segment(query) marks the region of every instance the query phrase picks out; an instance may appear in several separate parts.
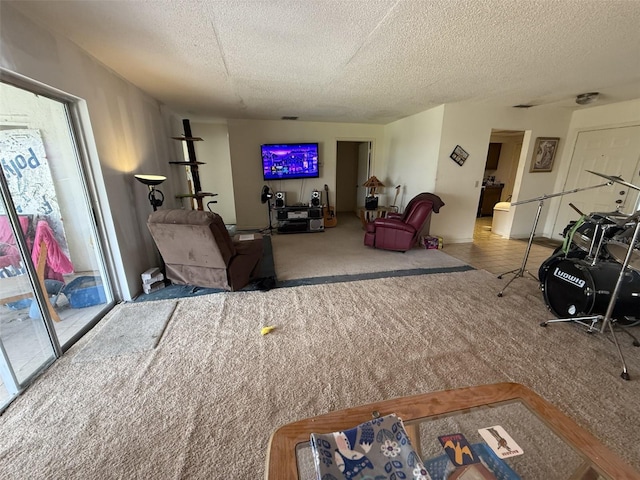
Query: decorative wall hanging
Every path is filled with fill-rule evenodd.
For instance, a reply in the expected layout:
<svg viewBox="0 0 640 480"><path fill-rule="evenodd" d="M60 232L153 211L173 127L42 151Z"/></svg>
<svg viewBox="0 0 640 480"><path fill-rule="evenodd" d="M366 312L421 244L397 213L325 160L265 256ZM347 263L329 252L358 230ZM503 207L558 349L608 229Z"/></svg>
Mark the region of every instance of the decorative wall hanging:
<svg viewBox="0 0 640 480"><path fill-rule="evenodd" d="M558 147L559 141L560 139L556 137L538 137L535 144L533 156L530 169L530 172L548 172L552 171L554 161Z"/></svg>
<svg viewBox="0 0 640 480"><path fill-rule="evenodd" d="M458 165L462 166L468 157L469 155L461 146L457 145L453 151L450 156Z"/></svg>

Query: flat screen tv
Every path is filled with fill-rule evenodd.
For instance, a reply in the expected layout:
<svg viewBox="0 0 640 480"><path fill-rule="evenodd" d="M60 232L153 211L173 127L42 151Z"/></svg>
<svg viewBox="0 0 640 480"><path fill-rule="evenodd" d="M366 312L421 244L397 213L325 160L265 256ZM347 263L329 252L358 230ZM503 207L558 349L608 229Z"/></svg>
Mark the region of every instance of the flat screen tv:
<svg viewBox="0 0 640 480"><path fill-rule="evenodd" d="M262 166L263 170L263 177L265 181L270 180L298 179L303 178L319 178L318 150L318 143L288 143L284 144L265 144L261 145Z"/></svg>

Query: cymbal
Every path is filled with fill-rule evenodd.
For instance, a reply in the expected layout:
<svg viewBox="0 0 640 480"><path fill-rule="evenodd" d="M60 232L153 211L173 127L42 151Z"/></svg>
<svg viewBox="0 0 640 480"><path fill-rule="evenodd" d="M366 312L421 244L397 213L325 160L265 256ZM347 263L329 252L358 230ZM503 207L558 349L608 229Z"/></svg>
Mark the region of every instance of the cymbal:
<svg viewBox="0 0 640 480"><path fill-rule="evenodd" d="M640 187L624 181L620 176L613 176L607 175L589 170L585 170L588 172L599 176L607 179L613 182L624 185L635 190L640 191Z"/></svg>

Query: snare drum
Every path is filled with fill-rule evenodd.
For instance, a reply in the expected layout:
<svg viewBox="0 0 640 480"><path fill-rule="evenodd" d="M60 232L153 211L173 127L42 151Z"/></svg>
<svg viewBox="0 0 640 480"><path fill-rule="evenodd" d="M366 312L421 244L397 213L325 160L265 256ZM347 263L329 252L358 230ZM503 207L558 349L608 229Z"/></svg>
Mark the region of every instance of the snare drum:
<svg viewBox="0 0 640 480"><path fill-rule="evenodd" d="M577 317L598 314L605 314L620 274L621 264L611 261L601 261L594 265L589 264L585 260L558 257L549 262L543 286L543 293L546 306L558 317ZM626 317L636 317L640 311L640 273L628 269L624 274L621 286L613 312L612 317L622 321Z"/></svg>

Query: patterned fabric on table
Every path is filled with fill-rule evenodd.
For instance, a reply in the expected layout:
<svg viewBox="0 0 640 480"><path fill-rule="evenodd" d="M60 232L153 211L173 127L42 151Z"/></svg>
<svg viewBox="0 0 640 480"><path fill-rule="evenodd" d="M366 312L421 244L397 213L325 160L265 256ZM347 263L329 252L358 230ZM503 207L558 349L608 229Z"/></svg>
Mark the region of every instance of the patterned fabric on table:
<svg viewBox="0 0 640 480"><path fill-rule="evenodd" d="M414 450L406 433L401 419L395 415L391 414L361 424L349 430L325 434L311 433L311 445L318 480L366 479L377 480L432 480L419 457Z"/></svg>

